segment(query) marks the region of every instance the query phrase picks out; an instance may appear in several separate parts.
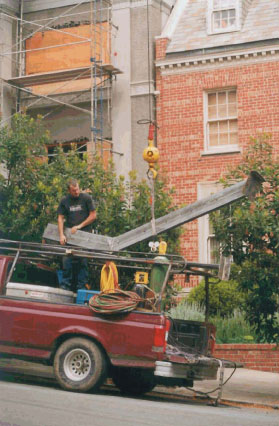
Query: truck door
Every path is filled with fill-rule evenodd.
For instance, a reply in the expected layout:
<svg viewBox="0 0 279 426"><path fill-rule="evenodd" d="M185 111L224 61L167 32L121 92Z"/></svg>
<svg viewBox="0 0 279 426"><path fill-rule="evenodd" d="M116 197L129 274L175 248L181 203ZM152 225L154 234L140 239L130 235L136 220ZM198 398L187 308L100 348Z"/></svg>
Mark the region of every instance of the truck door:
<svg viewBox="0 0 279 426"><path fill-rule="evenodd" d="M32 301L28 298L28 294L25 295L24 287L26 283L41 284L47 285L46 281L49 277L43 270L40 278L38 271L34 267L23 263L18 263L10 280L11 283L22 284L22 289L18 289L18 295L14 294L12 295L6 294L6 289L0 297L0 352L4 353L35 356L41 356L42 349L37 348L43 344L47 325L44 321L38 321L38 317L42 311L41 306L45 306L45 303L41 303L37 300ZM11 265L11 261L7 269L7 275Z"/></svg>

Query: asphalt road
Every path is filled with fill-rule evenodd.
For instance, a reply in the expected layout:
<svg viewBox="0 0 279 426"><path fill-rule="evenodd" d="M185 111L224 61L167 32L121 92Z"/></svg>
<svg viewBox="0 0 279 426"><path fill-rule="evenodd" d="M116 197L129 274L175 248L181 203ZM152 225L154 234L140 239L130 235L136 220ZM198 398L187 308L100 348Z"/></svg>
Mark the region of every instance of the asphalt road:
<svg viewBox="0 0 279 426"><path fill-rule="evenodd" d="M66 392L60 389L55 383L45 382L42 387L39 382L33 379L25 379L7 374L1 374L0 389L0 426L59 426L63 425L72 426L126 426L152 426L156 425L163 426L246 426L279 426L279 412L272 410L253 410L244 408L218 407L208 406L204 403L192 402L177 402L169 398L162 399L152 395L139 398L124 397L114 390L103 390L96 394L82 394Z"/></svg>

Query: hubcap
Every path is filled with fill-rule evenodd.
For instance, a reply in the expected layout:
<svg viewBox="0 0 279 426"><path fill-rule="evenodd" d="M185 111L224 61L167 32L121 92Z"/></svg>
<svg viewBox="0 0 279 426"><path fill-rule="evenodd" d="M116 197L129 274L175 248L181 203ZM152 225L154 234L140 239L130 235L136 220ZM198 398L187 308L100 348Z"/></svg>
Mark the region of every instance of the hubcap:
<svg viewBox="0 0 279 426"><path fill-rule="evenodd" d="M84 379L89 375L91 367L91 360L89 354L83 349L78 348L74 349L67 354L64 361L64 369L66 376L70 379L74 381L80 381Z"/></svg>

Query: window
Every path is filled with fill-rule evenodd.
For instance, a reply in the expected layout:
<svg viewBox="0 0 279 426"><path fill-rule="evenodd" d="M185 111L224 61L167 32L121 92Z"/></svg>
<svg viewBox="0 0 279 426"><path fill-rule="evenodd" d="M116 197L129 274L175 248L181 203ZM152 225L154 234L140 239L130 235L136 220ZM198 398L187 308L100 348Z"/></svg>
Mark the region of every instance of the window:
<svg viewBox="0 0 279 426"><path fill-rule="evenodd" d="M10 282L24 284L32 284L45 286L58 287L58 279L56 270L46 265L41 264L29 261L25 263L18 262L15 267ZM8 273L12 265L11 262L8 266Z"/></svg>
<svg viewBox="0 0 279 426"><path fill-rule="evenodd" d="M237 109L237 94L236 89L230 89L228 90L223 90L205 93L205 151L208 152L223 152L238 149L238 132Z"/></svg>
<svg viewBox="0 0 279 426"><path fill-rule="evenodd" d="M209 0L208 23L208 30L209 34L214 34L218 33L234 31L239 29L239 0Z"/></svg>
<svg viewBox="0 0 279 426"><path fill-rule="evenodd" d="M207 262L210 263L219 263L220 259L220 243L216 240L212 223L210 219L210 216L207 217L208 222L208 226L207 247Z"/></svg>
<svg viewBox="0 0 279 426"><path fill-rule="evenodd" d="M220 258L220 246L215 237L213 227L209 215L205 215L198 219L199 239L199 261L202 263L218 263ZM213 194L223 189L219 183L209 182L203 182L198 184L198 199L200 200Z"/></svg>

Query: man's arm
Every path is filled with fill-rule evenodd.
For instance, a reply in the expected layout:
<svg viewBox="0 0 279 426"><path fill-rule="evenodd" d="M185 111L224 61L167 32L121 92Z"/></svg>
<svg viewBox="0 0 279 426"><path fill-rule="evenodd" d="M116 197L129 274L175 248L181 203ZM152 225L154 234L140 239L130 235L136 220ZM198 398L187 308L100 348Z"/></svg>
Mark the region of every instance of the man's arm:
<svg viewBox="0 0 279 426"><path fill-rule="evenodd" d="M84 227L91 224L96 218L96 210L92 210L94 211L90 211L89 216L82 222L78 225L71 228L71 233L74 234L78 231L76 230L80 230Z"/></svg>
<svg viewBox="0 0 279 426"><path fill-rule="evenodd" d="M66 236L64 234L64 215L59 214L58 217L58 229L59 233L60 243L62 245L66 244Z"/></svg>

